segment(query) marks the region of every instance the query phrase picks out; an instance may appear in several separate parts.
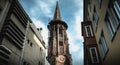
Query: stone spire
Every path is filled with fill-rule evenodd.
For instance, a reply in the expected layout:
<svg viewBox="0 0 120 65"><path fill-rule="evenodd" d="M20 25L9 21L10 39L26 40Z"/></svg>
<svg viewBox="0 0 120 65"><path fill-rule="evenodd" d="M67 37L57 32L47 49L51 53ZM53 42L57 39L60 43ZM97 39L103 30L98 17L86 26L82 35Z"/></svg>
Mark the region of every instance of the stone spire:
<svg viewBox="0 0 120 65"><path fill-rule="evenodd" d="M54 20L61 20L60 9L59 8L58 1L57 1L55 10L54 15L53 21Z"/></svg>
<svg viewBox="0 0 120 65"><path fill-rule="evenodd" d="M66 31L68 26L67 25L64 21L62 21L60 13L59 4L58 6L58 1L57 1L54 15L53 20L50 21L48 25L49 33L50 34L48 40L49 40L48 43L48 56L46 57L48 61L50 64L51 65L72 65L72 61L71 54L69 52L69 45L68 41L67 32Z"/></svg>

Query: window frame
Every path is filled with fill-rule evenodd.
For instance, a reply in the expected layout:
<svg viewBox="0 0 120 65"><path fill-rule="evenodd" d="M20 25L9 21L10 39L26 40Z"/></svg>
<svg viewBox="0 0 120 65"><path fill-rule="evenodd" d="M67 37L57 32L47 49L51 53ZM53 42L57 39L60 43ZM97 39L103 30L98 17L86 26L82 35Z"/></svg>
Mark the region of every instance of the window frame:
<svg viewBox="0 0 120 65"><path fill-rule="evenodd" d="M108 44L105 38L103 31L102 30L101 35L99 39L99 45L101 53L102 59L105 59L105 55L106 56L109 49Z"/></svg>
<svg viewBox="0 0 120 65"><path fill-rule="evenodd" d="M59 41L59 46L63 46L63 42L61 41Z"/></svg>
<svg viewBox="0 0 120 65"><path fill-rule="evenodd" d="M93 21L94 29L96 30L98 25L99 17L98 13L94 4L93 15Z"/></svg>
<svg viewBox="0 0 120 65"><path fill-rule="evenodd" d="M93 33L91 25L86 25L85 28L87 38L88 37L93 37ZM89 27L91 36L89 36L88 32L89 32L87 28L88 27Z"/></svg>
<svg viewBox="0 0 120 65"><path fill-rule="evenodd" d="M98 53L96 47L91 47L89 48L91 59L92 63L99 63ZM95 52L95 56L97 60L98 61L94 61L93 52L92 54L92 50L93 48Z"/></svg>
<svg viewBox="0 0 120 65"><path fill-rule="evenodd" d="M63 37L63 32L62 25L59 29L59 36L62 37Z"/></svg>
<svg viewBox="0 0 120 65"><path fill-rule="evenodd" d="M59 48L60 54L64 54L64 46L63 41L59 41Z"/></svg>
<svg viewBox="0 0 120 65"><path fill-rule="evenodd" d="M119 26L120 26L120 15L119 17L120 14L118 14L117 13L116 7L114 7L118 5L114 3L117 3L119 1L116 0L111 3L110 1L109 3L107 11L105 17L105 21L107 28L108 32L110 36L111 41L112 41L117 31ZM120 13L120 8L119 9L119 13ZM118 6L120 7L119 5Z"/></svg>
<svg viewBox="0 0 120 65"><path fill-rule="evenodd" d="M90 12L91 12L92 4L92 0L88 0L88 4Z"/></svg>
<svg viewBox="0 0 120 65"><path fill-rule="evenodd" d="M120 20L120 5L118 1L119 0L115 0L113 3L113 7L116 12L116 14L118 17L117 16L119 22Z"/></svg>

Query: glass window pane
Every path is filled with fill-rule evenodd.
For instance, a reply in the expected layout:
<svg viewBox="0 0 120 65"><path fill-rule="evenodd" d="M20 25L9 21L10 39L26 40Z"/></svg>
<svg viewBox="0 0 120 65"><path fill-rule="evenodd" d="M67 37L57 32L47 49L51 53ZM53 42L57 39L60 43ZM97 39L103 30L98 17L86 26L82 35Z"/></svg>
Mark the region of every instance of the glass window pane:
<svg viewBox="0 0 120 65"><path fill-rule="evenodd" d="M108 46L105 38L103 33L102 31L101 36L99 42L101 51L102 57L103 58L104 58L108 50Z"/></svg>
<svg viewBox="0 0 120 65"><path fill-rule="evenodd" d="M118 1L115 1L114 3L114 7L119 19L120 21L120 4L118 4Z"/></svg>
<svg viewBox="0 0 120 65"><path fill-rule="evenodd" d="M85 29L87 37L92 37L93 35L92 30L90 25L86 25L88 26L85 26Z"/></svg>
<svg viewBox="0 0 120 65"><path fill-rule="evenodd" d="M96 47L91 47L90 50L91 57L92 63L98 63L99 61L97 53Z"/></svg>

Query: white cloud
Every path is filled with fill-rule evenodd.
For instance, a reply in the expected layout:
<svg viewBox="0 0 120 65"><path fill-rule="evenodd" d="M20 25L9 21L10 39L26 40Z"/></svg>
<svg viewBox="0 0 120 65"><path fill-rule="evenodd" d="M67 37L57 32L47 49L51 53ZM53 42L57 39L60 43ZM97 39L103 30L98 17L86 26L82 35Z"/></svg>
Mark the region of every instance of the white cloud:
<svg viewBox="0 0 120 65"><path fill-rule="evenodd" d="M76 5L84 7L83 6L83 0L75 0L73 1L77 4Z"/></svg>
<svg viewBox="0 0 120 65"><path fill-rule="evenodd" d="M76 42L76 40L80 40L80 38L77 38L76 35L73 35L72 32L67 32L68 36L69 41L68 39L70 46L69 45L70 52L72 55L72 59L73 59L72 63L75 65L83 65L83 46L82 41Z"/></svg>
<svg viewBox="0 0 120 65"><path fill-rule="evenodd" d="M70 31L68 31L68 36L70 44L70 50L71 52L75 52L75 53L79 51L79 52L83 53L82 52L78 50L83 49L82 43L83 41L82 42L83 39L81 29L81 23L83 16L83 9L81 8L79 9L78 10L75 14L74 12L74 16L76 18L72 21L75 21L75 24L73 29L76 31L74 33ZM82 1L83 3L83 0L75 0L74 2L76 3L78 7L82 7L83 5ZM76 40L79 40L77 43Z"/></svg>
<svg viewBox="0 0 120 65"><path fill-rule="evenodd" d="M81 23L83 16L83 8L79 8L76 12L75 14L74 12L74 17L76 18L72 21L75 21L75 24L73 29L76 31L74 33L70 32L68 32L69 34L68 33L69 40L71 44L70 45L70 50L72 54L73 62L74 65L83 65L83 57L84 59L83 54L83 43L82 45L83 39L81 29ZM83 0L75 0L75 4L76 3L78 7L83 7ZM75 41L78 40L80 41Z"/></svg>
<svg viewBox="0 0 120 65"><path fill-rule="evenodd" d="M37 3L37 4L41 11L39 11L43 14L48 16L52 16L51 13L52 13L50 8L50 4L40 0L41 1Z"/></svg>
<svg viewBox="0 0 120 65"><path fill-rule="evenodd" d="M30 12L32 17L36 16L40 17L40 15L51 18L53 16L52 13L53 13L52 10L53 6L54 6L56 1L52 0L44 0L46 1L42 0L36 0L33 6L31 7Z"/></svg>
<svg viewBox="0 0 120 65"><path fill-rule="evenodd" d="M83 40L81 28L81 23L83 20L83 0L76 0L75 3L76 3L78 7L82 7L78 9L78 11L74 14L75 18L75 27L76 35L77 39Z"/></svg>
<svg viewBox="0 0 120 65"><path fill-rule="evenodd" d="M70 45L69 49L70 47L70 52L77 52L79 49L80 48L79 45L75 44L75 40L73 39L75 39L73 35L72 37L72 35L69 31L67 34L68 34L68 38L69 40L68 41Z"/></svg>
<svg viewBox="0 0 120 65"><path fill-rule="evenodd" d="M78 39L83 39L81 31L81 23L80 16L76 16L75 23L76 36Z"/></svg>

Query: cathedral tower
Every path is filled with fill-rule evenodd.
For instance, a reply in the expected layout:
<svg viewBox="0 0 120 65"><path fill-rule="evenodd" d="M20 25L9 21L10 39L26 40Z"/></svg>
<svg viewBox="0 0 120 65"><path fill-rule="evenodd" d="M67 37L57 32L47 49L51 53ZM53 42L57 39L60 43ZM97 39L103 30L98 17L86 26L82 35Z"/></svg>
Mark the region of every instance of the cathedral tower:
<svg viewBox="0 0 120 65"><path fill-rule="evenodd" d="M72 61L71 56L69 52L69 48L68 39L66 31L68 27L66 23L63 21L62 20L60 13L60 11L59 6L57 1L55 12L54 11L54 16L53 20L50 21L48 25L49 32L49 36L48 40L49 38L48 47L48 54L47 59L50 64L51 65L72 65Z"/></svg>

